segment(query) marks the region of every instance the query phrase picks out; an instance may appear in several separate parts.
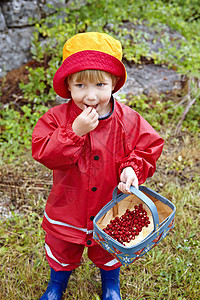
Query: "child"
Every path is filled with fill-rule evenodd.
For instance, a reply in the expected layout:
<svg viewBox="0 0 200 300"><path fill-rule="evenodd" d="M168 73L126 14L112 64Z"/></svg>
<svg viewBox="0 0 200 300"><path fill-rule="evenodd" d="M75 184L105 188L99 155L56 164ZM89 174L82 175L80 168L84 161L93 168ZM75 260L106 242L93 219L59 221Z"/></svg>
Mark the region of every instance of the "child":
<svg viewBox="0 0 200 300"><path fill-rule="evenodd" d="M47 201L42 226L46 232L45 245L47 259L51 269L51 276L47 290L40 299L60 300L66 288L71 272L81 264L83 249L88 246L88 257L100 269L102 284L102 299L120 299L119 273L121 264L95 242L92 237L94 216L98 213L100 209L112 199L113 189L117 186L124 193L130 193L130 186L133 185L137 187L155 172L156 162L160 155L163 147L163 140L147 122L136 112L127 106L114 100L113 94L124 85L126 78L126 71L122 61L122 50L120 42L105 33L88 32L75 35L65 43L63 50L63 62L54 77L53 83L56 94L64 98L70 98L70 101L52 108L40 118L34 129L32 141L32 150L33 158L40 162L48 168L53 170L53 186Z"/></svg>

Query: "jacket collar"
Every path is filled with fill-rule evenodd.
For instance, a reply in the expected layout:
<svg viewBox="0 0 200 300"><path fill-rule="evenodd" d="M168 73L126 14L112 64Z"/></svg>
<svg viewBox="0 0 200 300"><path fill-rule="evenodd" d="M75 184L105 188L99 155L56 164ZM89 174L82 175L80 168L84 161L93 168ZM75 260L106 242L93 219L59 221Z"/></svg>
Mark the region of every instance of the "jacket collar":
<svg viewBox="0 0 200 300"><path fill-rule="evenodd" d="M111 100L110 98L111 106L111 110L109 112L102 116L98 116L100 117L97 119L102 120L104 120L108 118L113 114L114 108L114 99L112 94L111 96Z"/></svg>

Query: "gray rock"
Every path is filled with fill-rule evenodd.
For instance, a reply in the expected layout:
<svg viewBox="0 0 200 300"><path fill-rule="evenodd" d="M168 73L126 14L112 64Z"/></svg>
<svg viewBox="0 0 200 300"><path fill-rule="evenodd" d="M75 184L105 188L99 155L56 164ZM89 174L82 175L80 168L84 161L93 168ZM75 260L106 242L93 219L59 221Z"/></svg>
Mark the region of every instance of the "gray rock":
<svg viewBox="0 0 200 300"><path fill-rule="evenodd" d="M39 7L42 15L42 17L44 17L52 14L55 13L58 8L61 8L65 6L65 0L38 0Z"/></svg>
<svg viewBox="0 0 200 300"><path fill-rule="evenodd" d="M38 4L36 0L31 1L25 0L12 0L9 2L4 2L1 4L3 13L4 14L6 23L8 28L15 27L21 27L29 25L34 24L35 20L35 19L40 20L41 16L40 10L38 6Z"/></svg>
<svg viewBox="0 0 200 300"><path fill-rule="evenodd" d="M165 67L164 67L151 64L145 65L140 66L136 65L132 65L130 66L126 65L127 75L127 80L125 84L119 92L114 95L127 94L137 95L142 94L149 94L153 92L162 93L167 93L173 90L177 86L177 82L181 81L181 77L176 72Z"/></svg>
<svg viewBox="0 0 200 300"><path fill-rule="evenodd" d="M0 32L3 31L7 30L6 21L5 23L4 13L3 15L2 10L0 6Z"/></svg>
<svg viewBox="0 0 200 300"><path fill-rule="evenodd" d="M34 28L32 27L27 27L29 28L13 29L8 29L7 32L3 32L5 33L0 32L0 41L1 39L0 48L0 54L1 52L0 61L0 74L4 75L9 71L13 69L15 69L19 67L30 59L31 59L30 50L30 43L32 36Z"/></svg>

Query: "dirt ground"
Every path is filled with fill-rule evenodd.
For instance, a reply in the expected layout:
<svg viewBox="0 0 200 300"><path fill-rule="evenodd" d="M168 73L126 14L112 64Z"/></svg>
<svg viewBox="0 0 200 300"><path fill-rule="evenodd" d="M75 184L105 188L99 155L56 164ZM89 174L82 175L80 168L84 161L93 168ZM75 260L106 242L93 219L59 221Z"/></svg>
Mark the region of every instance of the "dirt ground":
<svg viewBox="0 0 200 300"><path fill-rule="evenodd" d="M33 68L38 66L38 64L35 60L31 60L26 64L22 65L20 68L12 70L13 71L8 72L6 76L0 78L0 103L5 104L11 103L12 102L16 104L17 105L23 105L27 103L27 100L23 99L22 94L22 93L19 87L19 83L22 82L27 83L28 81L28 75L29 73L27 67L33 67Z"/></svg>

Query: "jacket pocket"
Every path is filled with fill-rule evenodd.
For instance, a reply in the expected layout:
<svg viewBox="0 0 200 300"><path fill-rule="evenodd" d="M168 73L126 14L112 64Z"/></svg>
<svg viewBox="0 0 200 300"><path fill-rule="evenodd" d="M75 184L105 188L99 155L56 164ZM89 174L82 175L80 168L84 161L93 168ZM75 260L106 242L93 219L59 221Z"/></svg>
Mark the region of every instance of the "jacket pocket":
<svg viewBox="0 0 200 300"><path fill-rule="evenodd" d="M60 207L65 206L69 204L75 200L77 196L77 188L75 187L70 186L66 185L58 184L57 185L53 185L47 201L48 204L52 206Z"/></svg>

